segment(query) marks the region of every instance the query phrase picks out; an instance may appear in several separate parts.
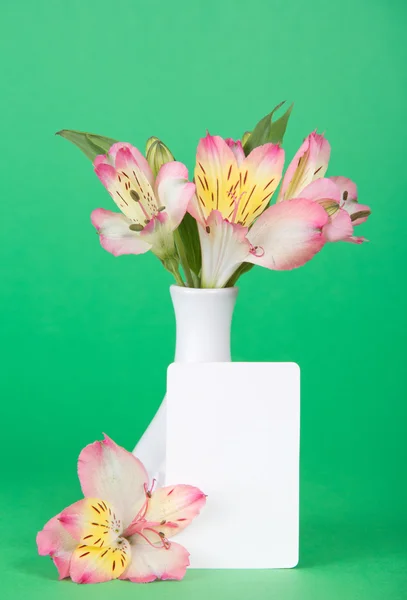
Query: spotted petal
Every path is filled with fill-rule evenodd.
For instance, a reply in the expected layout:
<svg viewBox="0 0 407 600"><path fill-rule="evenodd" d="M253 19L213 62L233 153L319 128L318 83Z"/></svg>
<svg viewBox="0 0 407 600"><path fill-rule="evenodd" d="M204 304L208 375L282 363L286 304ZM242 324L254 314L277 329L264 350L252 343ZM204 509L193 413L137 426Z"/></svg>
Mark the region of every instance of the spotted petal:
<svg viewBox="0 0 407 600"><path fill-rule="evenodd" d="M134 161L138 167L143 173L150 185L153 186L153 180L154 182L153 174L148 162L142 153L135 147L129 143L119 142L113 145L109 150L109 158L115 165L118 152L124 148L128 149L131 153Z"/></svg>
<svg viewBox="0 0 407 600"><path fill-rule="evenodd" d="M246 261L275 270L287 270L301 266L310 259L323 247L325 240L321 230L328 223L328 216L325 210L316 202L306 199L295 199L273 205L262 214L249 231L248 238L257 252L249 256Z"/></svg>
<svg viewBox="0 0 407 600"><path fill-rule="evenodd" d="M236 212L230 215L233 221L248 226L262 213L276 189L280 181L284 163L284 150L277 145L267 143L254 149L245 159L240 166L241 180L240 188L238 192L238 206Z"/></svg>
<svg viewBox="0 0 407 600"><path fill-rule="evenodd" d="M149 521L160 523L159 531L163 533L168 538L178 533L190 524L206 503L206 496L202 491L195 487L187 485L176 485L158 489L152 493L152 496L149 502L145 518Z"/></svg>
<svg viewBox="0 0 407 600"><path fill-rule="evenodd" d="M322 136L313 131L304 141L291 162L284 176L279 196L278 201L286 200L294 198L302 197L301 193L304 188L313 181L324 176L327 170L330 154L330 143Z"/></svg>
<svg viewBox="0 0 407 600"><path fill-rule="evenodd" d="M99 583L108 581L119 578L131 563L131 550L129 542L123 538L119 538L107 547L100 548L93 546L79 545L73 553L70 566L70 575L72 580L76 583Z"/></svg>
<svg viewBox="0 0 407 600"><path fill-rule="evenodd" d="M239 175L239 170L235 155L224 139L218 136L212 136L208 134L205 138L201 139L198 145L195 172L195 180L198 205L193 213L193 217L200 213L202 222L208 218L212 210L218 210L223 217L227 219L234 205L234 194L240 184Z"/></svg>
<svg viewBox="0 0 407 600"><path fill-rule="evenodd" d="M338 187L340 192L341 198L344 201L350 200L351 201L357 202L357 187L355 183L351 180L345 177L341 176L336 176L328 178Z"/></svg>
<svg viewBox="0 0 407 600"><path fill-rule="evenodd" d="M99 547L105 547L116 540L123 531L123 524L121 516L111 504L104 500L97 498L85 498L68 507L59 515L58 520L70 535L80 544Z"/></svg>
<svg viewBox="0 0 407 600"><path fill-rule="evenodd" d="M37 543L38 551L41 556L50 555L59 573L59 579L69 577L70 562L72 554L77 545L77 542L68 531L64 528L59 519L60 515L57 515L47 522L42 531L37 534Z"/></svg>
<svg viewBox="0 0 407 600"><path fill-rule="evenodd" d="M131 563L124 573L119 577L122 579L128 579L133 582L144 583L148 583L157 579L166 580L171 579L176 580L180 580L184 577L186 570L189 565L189 553L182 545L172 542L168 548L159 543L155 545L145 538L140 535L135 535L129 538L131 546Z"/></svg>
<svg viewBox="0 0 407 600"><path fill-rule="evenodd" d="M136 225L143 228L157 212L159 207L151 185L144 173L139 167L135 160L131 150L127 147L121 147L116 153L114 165L104 162L95 161L95 172L110 194L112 198L124 215Z"/></svg>
<svg viewBox="0 0 407 600"><path fill-rule="evenodd" d="M222 218L222 215L217 211L213 211L207 221L206 227L198 226L202 252L202 274L201 278L202 286L208 288L220 288L224 286L241 263L244 262L250 251L250 245L246 238L247 228L240 225L230 223Z"/></svg>
<svg viewBox="0 0 407 600"><path fill-rule="evenodd" d="M358 225L366 221L372 211L369 206L360 204L357 199L357 188L355 183L349 179L341 176L329 178L336 184L340 191L342 208L350 215L353 226Z"/></svg>
<svg viewBox="0 0 407 600"><path fill-rule="evenodd" d="M91 444L84 448L80 454L78 462L78 473L84 497L101 498L112 505L120 515L125 529L142 509L145 503L145 487L148 482L148 475L142 463L132 454L116 444L106 435L103 441Z"/></svg>

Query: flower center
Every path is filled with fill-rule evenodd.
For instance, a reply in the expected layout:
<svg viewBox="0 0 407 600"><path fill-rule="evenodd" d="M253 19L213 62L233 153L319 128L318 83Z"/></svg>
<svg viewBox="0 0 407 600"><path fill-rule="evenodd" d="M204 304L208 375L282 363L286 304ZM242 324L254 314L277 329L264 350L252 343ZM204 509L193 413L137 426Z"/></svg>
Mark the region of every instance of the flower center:
<svg viewBox="0 0 407 600"><path fill-rule="evenodd" d="M149 489L146 484L144 484L145 496L145 500L139 512L124 533L125 538L129 538L133 535L139 535L151 546L155 548L161 548L170 549L171 544L163 532L159 530L159 526L167 524L165 519L159 525L152 523L151 524L145 519L148 507L156 481L154 478Z"/></svg>

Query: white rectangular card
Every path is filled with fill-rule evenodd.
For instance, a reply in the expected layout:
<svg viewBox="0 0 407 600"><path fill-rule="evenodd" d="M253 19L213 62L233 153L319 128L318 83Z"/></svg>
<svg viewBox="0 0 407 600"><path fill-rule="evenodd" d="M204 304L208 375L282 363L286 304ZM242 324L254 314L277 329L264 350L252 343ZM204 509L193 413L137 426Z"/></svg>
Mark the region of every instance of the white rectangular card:
<svg viewBox="0 0 407 600"><path fill-rule="evenodd" d="M208 495L207 504L200 516L175 539L185 545L191 554L191 568L291 568L298 563L299 539L299 430L300 404L300 369L295 363L215 363L185 364L175 363L169 366L167 390L167 417L166 484L186 483L197 486Z"/></svg>

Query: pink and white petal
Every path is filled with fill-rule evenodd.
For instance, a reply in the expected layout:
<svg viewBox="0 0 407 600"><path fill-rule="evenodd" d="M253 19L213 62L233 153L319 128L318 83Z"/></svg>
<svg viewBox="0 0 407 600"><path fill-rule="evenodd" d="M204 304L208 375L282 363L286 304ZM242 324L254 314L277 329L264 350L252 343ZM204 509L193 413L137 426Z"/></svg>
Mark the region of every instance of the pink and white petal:
<svg viewBox="0 0 407 600"><path fill-rule="evenodd" d="M340 241L348 239L353 233L353 227L350 216L348 214L345 210L341 209L337 213L332 216L328 223L324 226L323 231L325 237L327 241L332 242Z"/></svg>
<svg viewBox="0 0 407 600"><path fill-rule="evenodd" d="M344 202L342 208L350 215L352 222L353 226L359 225L366 221L371 214L371 210L369 206L360 204L355 201L348 200Z"/></svg>
<svg viewBox="0 0 407 600"><path fill-rule="evenodd" d="M129 542L123 538L119 538L118 540L107 547L98 548L93 546L81 545L76 548L72 555L70 569L70 575L73 582L82 584L87 583L100 583L119 578L131 563L131 548Z"/></svg>
<svg viewBox="0 0 407 600"><path fill-rule="evenodd" d="M129 226L134 223L121 213L117 213L100 208L94 210L91 215L91 222L97 230L100 238L100 242L103 248L115 256L127 254L142 254L150 250L152 246L146 239L142 239L139 233L131 230Z"/></svg>
<svg viewBox="0 0 407 600"><path fill-rule="evenodd" d="M148 583L157 579L166 580L181 580L184 576L189 565L189 553L182 545L172 542L168 548L161 545L154 546L140 535L135 535L130 538L131 548L131 563L124 573L120 577L120 579L128 579L133 582L142 583Z"/></svg>
<svg viewBox="0 0 407 600"><path fill-rule="evenodd" d="M226 143L232 151L235 157L238 166L240 166L243 161L245 158L245 154L242 145L241 141L239 140L236 141L231 138L226 138L225 141Z"/></svg>
<svg viewBox="0 0 407 600"><path fill-rule="evenodd" d="M301 266L311 259L324 245L325 239L321 229L328 223L328 216L325 210L316 202L306 199L294 199L271 206L262 214L249 231L248 238L256 252L250 255L247 261L275 270L287 270Z"/></svg>
<svg viewBox="0 0 407 600"><path fill-rule="evenodd" d="M246 237L248 229L240 225L231 223L223 219L221 213L217 211L212 211L207 221L206 227L198 225L202 254L202 270L201 281L202 287L209 288L220 288L224 287L234 272L246 259L250 251L250 245Z"/></svg>
<svg viewBox="0 0 407 600"><path fill-rule="evenodd" d="M295 155L288 168L283 179L278 201L286 200L298 197L302 197L301 192L307 185L316 179L324 177L327 170L330 154L330 144L323 136L313 131L304 141Z"/></svg>
<svg viewBox="0 0 407 600"><path fill-rule="evenodd" d="M133 158L134 163L143 173L152 188L155 180L154 179L152 171L146 159L142 153L135 147L131 143L118 142L112 146L109 150L109 156L111 156L117 168L121 168L116 163L117 156L120 150L125 149L129 150Z"/></svg>
<svg viewBox="0 0 407 600"><path fill-rule="evenodd" d="M173 228L168 214L163 211L154 216L140 233L140 237L151 245L152 252L162 260L166 260L170 256L175 255L176 251L173 232Z"/></svg>
<svg viewBox="0 0 407 600"><path fill-rule="evenodd" d="M304 198L316 201L325 200L329 199L335 201L339 203L341 200L341 193L338 187L334 182L327 178L322 178L316 180L312 182L304 188L301 192L301 198Z"/></svg>
<svg viewBox="0 0 407 600"><path fill-rule="evenodd" d="M351 180L345 177L341 176L336 176L328 178L332 181L337 185L340 191L341 197L344 200L357 201L357 187L355 183Z"/></svg>
<svg viewBox="0 0 407 600"><path fill-rule="evenodd" d="M132 186L139 196L139 197L144 198L144 204L146 198L149 197L151 203L155 205L156 200L155 195L153 190L154 186L153 182L146 175L135 158L133 153L135 149L131 147L122 147L116 152L115 165L117 172L125 175L130 188ZM127 212L123 207L123 212Z"/></svg>
<svg viewBox="0 0 407 600"><path fill-rule="evenodd" d="M149 501L145 518L149 521L161 523L159 529L168 538L178 533L187 527L191 522L199 513L206 503L206 495L199 489L193 486L180 484L180 485L170 486L158 489L152 493L152 497Z"/></svg>
<svg viewBox="0 0 407 600"><path fill-rule="evenodd" d="M247 156L240 166L241 179L240 192L240 200L237 210L233 214L232 221L248 226L262 213L280 182L283 168L285 155L284 150L277 145L268 143L257 147Z"/></svg>
<svg viewBox="0 0 407 600"><path fill-rule="evenodd" d="M156 183L156 191L161 205L169 217L171 229L175 230L182 220L187 210L189 204L195 193L195 184L188 182L188 172L185 166L181 163L175 161L164 164L161 168L157 176Z"/></svg>
<svg viewBox="0 0 407 600"><path fill-rule="evenodd" d="M123 531L123 524L121 516L113 505L103 499L97 498L85 498L68 507L59 515L58 519L61 524L66 530L78 543L98 547L105 547L116 541Z"/></svg>
<svg viewBox="0 0 407 600"><path fill-rule="evenodd" d="M129 525L143 507L146 500L145 487L148 483L148 475L142 463L134 456L105 435L104 440L95 442L85 447L79 455L78 464L78 474L84 496L101 498L113 505L123 521L124 530Z"/></svg>
<svg viewBox="0 0 407 600"><path fill-rule="evenodd" d="M235 156L233 152L224 139L218 136L212 136L208 134L206 137L200 140L198 145L195 172L195 181L198 200L201 203L200 210L206 220L208 218L212 210L218 210L224 218L228 218L233 202L233 195L239 196L239 187L240 183L239 174L239 168Z"/></svg>
<svg viewBox="0 0 407 600"><path fill-rule="evenodd" d="M188 181L188 170L186 166L182 163L178 161L171 161L161 166L156 178L155 183L155 190L157 191L161 183L166 180L169 179L181 180Z"/></svg>
<svg viewBox="0 0 407 600"><path fill-rule="evenodd" d="M199 223L204 227L206 226L206 217L203 211L200 203L197 197L196 192L191 198L190 202L189 202L187 210L192 217Z"/></svg>
<svg viewBox="0 0 407 600"><path fill-rule="evenodd" d="M59 514L47 522L43 529L37 535L36 541L39 555L44 556L48 555L51 556L59 574L59 579L63 579L69 576L71 556L78 543L62 525L59 520Z"/></svg>
<svg viewBox="0 0 407 600"><path fill-rule="evenodd" d="M116 185L117 173L116 169L111 165L105 162L101 162L95 166L95 172L97 176L106 189L112 194L113 194L116 189Z"/></svg>
<svg viewBox="0 0 407 600"><path fill-rule="evenodd" d="M95 157L93 164L95 169L98 165L104 164L111 164L107 155L106 154L102 154Z"/></svg>

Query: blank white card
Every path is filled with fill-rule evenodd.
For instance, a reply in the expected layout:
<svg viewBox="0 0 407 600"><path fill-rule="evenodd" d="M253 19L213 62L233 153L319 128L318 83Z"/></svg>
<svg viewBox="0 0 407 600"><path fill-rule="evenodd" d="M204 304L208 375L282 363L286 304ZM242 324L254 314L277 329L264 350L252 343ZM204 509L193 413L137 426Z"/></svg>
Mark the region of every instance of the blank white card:
<svg viewBox="0 0 407 600"><path fill-rule="evenodd" d="M186 483L197 486L208 496L206 506L199 517L175 539L186 546L191 554L191 568L292 568L298 563L299 541L299 430L300 404L300 369L295 363L216 363L184 364L176 363L169 366L167 392L166 484Z"/></svg>

